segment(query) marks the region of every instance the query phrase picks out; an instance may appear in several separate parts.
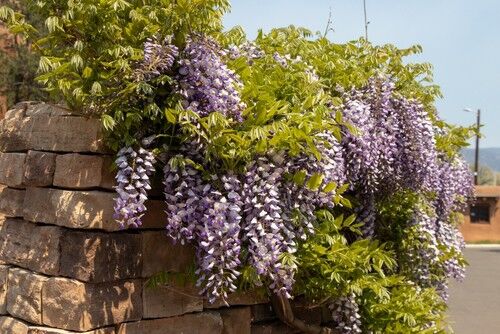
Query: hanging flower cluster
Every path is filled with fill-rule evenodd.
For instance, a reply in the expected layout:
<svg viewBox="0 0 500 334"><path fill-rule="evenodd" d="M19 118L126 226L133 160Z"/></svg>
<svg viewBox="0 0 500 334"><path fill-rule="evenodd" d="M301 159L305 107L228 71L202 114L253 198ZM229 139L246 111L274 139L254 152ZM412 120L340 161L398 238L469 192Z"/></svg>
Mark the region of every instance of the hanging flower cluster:
<svg viewBox="0 0 500 334"><path fill-rule="evenodd" d="M339 298L333 303L329 307L332 314L333 319L337 325L336 329L343 334L353 334L362 333L361 326L361 317L359 313L359 307L356 301L356 296L353 294L349 294L348 296Z"/></svg>
<svg viewBox="0 0 500 334"><path fill-rule="evenodd" d="M238 46L234 46L234 45L229 48L227 52L229 56L232 60L236 59L240 57L243 57L247 59L248 64L252 65L254 60L264 57L265 53L254 43L249 41L247 41Z"/></svg>
<svg viewBox="0 0 500 334"><path fill-rule="evenodd" d="M401 190L437 194L431 204L432 214L417 209L409 226L417 226L423 246L407 256L415 263L414 281L441 287L447 282L431 282L432 265L439 262L438 244L459 252L462 246L458 231L449 224L448 216L454 211L462 209L471 192L459 183L468 181L469 174L464 163L442 159L435 148L435 129L422 105L397 95L393 82L379 76L370 81L365 87L343 94L344 103L340 110L346 122L350 123L358 130L352 133L345 128L341 139L326 131L315 134L314 143L320 157L307 154L291 156L286 152L273 152L255 157L241 174L233 171L216 172L204 161L204 147L194 142L184 143L166 163L163 171L167 221L166 232L177 241L196 245L198 284L211 303L218 299L226 300L229 292L234 292L243 267L253 268L263 284L271 290L291 298L297 267L293 261L283 261L287 256L297 253L298 245L314 232L317 209L334 209L334 197L339 186L350 184L349 192L357 201L358 222L363 223L364 237L376 238L377 203ZM175 69L175 90L181 96L185 107L204 117L216 111L236 122L242 122L242 112L246 107L238 92L242 85L237 76L223 61L225 55L232 59L245 57L249 65L266 54L255 45L248 43L229 49L227 54L211 39L194 34L188 38L184 49L180 51L167 40L160 44L151 40L145 44L144 77L154 77ZM138 226L145 209L144 205L154 158L141 148L136 154L130 147L119 151L117 182L116 219L124 226ZM361 329L355 295L339 299L331 308L341 332L360 333ZM462 265L452 258L442 268L448 277L462 277ZM273 53L276 65L285 68L302 62L300 57L293 58ZM312 82L319 80L314 68L304 63L303 69ZM308 180L317 180L315 187L309 185Z"/></svg>
<svg viewBox="0 0 500 334"><path fill-rule="evenodd" d="M122 228L141 226L157 158L161 163L166 209L165 232L176 241L196 248L197 284L209 302L224 301L240 286L262 286L281 300L300 295L319 306L330 305L336 329L341 333L442 332L448 279L464 277L463 241L456 227L460 211L466 207L472 194L471 173L455 151L465 142L468 130L449 127L430 110L439 91L432 85L429 65L405 63L405 57L419 51L419 46L401 50L392 45L376 46L365 40L336 44L305 29L292 26L259 33L253 42L247 42L241 28L224 31L222 17L230 8L230 0L203 0L190 7L176 1L122 1L116 10L110 10L109 1L70 1L62 8L59 1L27 0L30 8L54 27L39 31L29 24L30 18L7 7L0 8L0 20L30 40L37 34L42 39L29 41L48 46L40 49L40 69L46 89L63 98L67 105L100 117L112 148L125 147L118 152L114 217ZM107 18L104 25L91 20L97 16ZM149 32L157 33L139 46ZM143 47L143 59L137 58Z"/></svg>
<svg viewBox="0 0 500 334"><path fill-rule="evenodd" d="M115 199L114 214L114 219L119 223L122 228L127 227L136 227L141 226L141 219L147 209L144 204L147 199L147 191L151 189L149 177L154 171L155 157L150 151L140 148L136 151L130 147L126 147L119 151L115 162L118 168L118 172L116 176L117 185L116 190L119 197Z"/></svg>
<svg viewBox="0 0 500 334"><path fill-rule="evenodd" d="M260 157L249 166L246 173L238 177L234 175L212 176L205 179L200 171L189 165L179 167L166 164L164 171L165 196L167 204L167 231L173 238L182 242L194 242L198 247L199 282L210 300L227 297L227 293L236 290L234 282L240 274L241 264L240 260L241 244L246 245L249 254L246 264L252 266L259 275L269 281L269 288L276 292L281 291L289 296L293 286L296 266L283 264L281 260L284 253L293 254L297 249L297 242L313 231L312 221L315 208L329 204L326 194L299 187L285 177L295 171L312 166L315 171L324 173L331 172L330 180L343 177L336 171L343 169L338 158L338 146L327 150L331 155L326 154L324 162L317 165L312 158L300 158L292 159L285 163L284 159ZM197 153L189 154L184 150L189 158L195 159ZM306 215L306 219L300 219L299 214ZM307 175L312 175L314 171L308 171Z"/></svg>
<svg viewBox="0 0 500 334"><path fill-rule="evenodd" d="M172 36L168 36L160 42L157 38L148 38L144 45L144 59L139 65L135 72L136 79L140 81L148 81L153 79L172 70L176 60L179 55L179 51L177 47L172 44Z"/></svg>
<svg viewBox="0 0 500 334"><path fill-rule="evenodd" d="M415 227L418 238L419 244L410 251L407 255L409 263L407 267L411 268L413 281L416 282L422 286L428 287L433 285L431 274L431 268L439 262L439 258L440 252L438 248L438 242L436 238L436 220L434 214L427 212L421 208L416 208L413 215L410 225L411 226Z"/></svg>
<svg viewBox="0 0 500 334"><path fill-rule="evenodd" d="M443 246L447 252L462 253L463 241L460 233L451 223L450 214L455 211L463 211L472 196L472 184L471 173L464 161L457 158L450 162L437 151L435 142L436 130L423 107L416 101L395 96L393 84L389 81L376 79L370 81L367 87L350 92L346 97L344 117L359 129L359 134L346 134L342 142L346 156L348 181L360 204L357 218L364 223L364 235L370 237L375 237L377 214L376 200L383 199L400 190L410 190L417 193L435 193L435 199L429 203L431 212L427 213L417 208L413 219L409 226L417 226L421 246L408 256L410 262L414 261L414 279L426 286L437 286L444 298L446 294L446 281L435 282L431 278L432 267L440 263L439 259L444 253L438 249ZM454 258L445 261L441 269L448 278L462 279L465 268Z"/></svg>
<svg viewBox="0 0 500 334"><path fill-rule="evenodd" d="M473 189L472 174L464 161L455 157L451 160L440 157L437 162L437 167L433 175L431 180L427 182L430 189L435 193L436 197L431 206L434 211L434 215L430 217L426 216L415 216L416 221L427 231L430 238L426 244L425 248L418 253L433 260L427 263L422 260L422 265L415 268L418 270L423 267L428 268L433 265L437 266L445 275L441 280L435 281L431 280L427 275L421 278L434 286L445 300L447 300L447 278L453 278L461 281L465 275L465 269L463 264L458 262L455 256L446 256L446 253L461 254L465 246L464 240L460 233L451 220L452 211L464 211L468 202L473 196ZM443 263L436 260L442 255L448 258Z"/></svg>
<svg viewBox="0 0 500 334"><path fill-rule="evenodd" d="M230 70L221 58L224 54L216 42L206 37L194 35L188 39L187 44L181 55L178 75L179 93L183 96L185 104L185 108L192 110L202 116L206 116L213 112L218 112L237 121L242 121L241 113L247 107L241 100L238 90L242 85L234 71Z"/></svg>
<svg viewBox="0 0 500 334"><path fill-rule="evenodd" d="M394 96L394 84L389 80L381 78L371 79L367 86L360 90L354 90L345 96L344 118L358 129L359 133L347 133L344 137L342 142L346 156L347 178L360 203L359 212L360 219L365 223L364 231L366 236L372 237L375 232L375 219L376 199L385 198L402 189L412 190L416 192L431 190L437 162L437 153L435 147L435 133L434 128L423 106L416 101Z"/></svg>
<svg viewBox="0 0 500 334"><path fill-rule="evenodd" d="M295 240L296 236L289 223L290 215L290 208L284 207L281 198L283 186L284 167L278 166L267 158L261 157L248 168L243 185L244 208L245 218L244 237L249 244L250 264L255 267L258 274L267 277L271 280L270 288L277 291L283 289L286 294L290 293L293 283L293 276L296 268L285 266L280 262L281 255L286 252L294 253L296 249Z"/></svg>

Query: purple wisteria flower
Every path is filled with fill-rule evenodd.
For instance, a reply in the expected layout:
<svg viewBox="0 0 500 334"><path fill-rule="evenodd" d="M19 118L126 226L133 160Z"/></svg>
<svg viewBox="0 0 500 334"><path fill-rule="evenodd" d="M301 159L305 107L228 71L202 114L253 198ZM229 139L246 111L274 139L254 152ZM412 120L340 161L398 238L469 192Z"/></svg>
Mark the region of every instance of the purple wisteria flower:
<svg viewBox="0 0 500 334"><path fill-rule="evenodd" d="M361 326L361 316L359 312L359 307L355 295L351 293L347 296L339 298L336 301L329 305L329 308L332 313L332 317L336 324L336 329L342 334L351 334L362 333Z"/></svg>
<svg viewBox="0 0 500 334"><path fill-rule="evenodd" d="M209 296L209 302L213 303L218 297L224 301L227 299L227 293L236 291L236 281L240 274L239 269L241 265L240 257L241 247L240 233L241 229L241 211L242 203L240 193L240 182L235 176L222 176L220 180L223 184L225 194L213 190L211 198L206 199L209 209L205 212L199 232L199 243L198 254L199 268L197 272L201 275L198 280L198 285L203 287L202 292Z"/></svg>
<svg viewBox="0 0 500 334"><path fill-rule="evenodd" d="M169 235L183 243L188 242L195 244L197 249L199 284L211 302L218 298L226 299L227 293L235 290L235 281L240 274L241 262L240 255L242 243L248 250L248 258L246 263L252 266L268 285L271 290L284 293L290 297L297 268L295 264L284 264L283 257L287 254L294 254L297 250L299 239L304 240L313 230L314 213L318 207L331 207L333 193L325 194L318 190L310 190L304 186L300 187L285 177L291 173L304 170L309 178L315 173L325 174L323 185L333 182L340 183L345 181L340 145L332 135L325 133L318 136L318 147L323 156L322 161L317 161L315 157L297 157L290 159L276 154L272 157L259 157L248 168L244 175L227 174L220 176L214 175L204 179L201 171L189 164L181 166L168 162L164 169L165 198L167 205L167 231ZM201 160L196 152L199 148L191 146L181 149L183 156L195 161Z"/></svg>
<svg viewBox="0 0 500 334"><path fill-rule="evenodd" d="M291 253L296 252L295 235L289 223L287 224L286 212L280 197L280 192L283 180L284 168L276 165L266 157L259 157L248 169L243 184L243 195L245 220L244 227L244 241L248 243L248 249L250 256L250 263L260 275L267 278L271 281L270 288L275 291L283 291L288 297L293 285L296 267L283 265L280 260L283 253Z"/></svg>
<svg viewBox="0 0 500 334"><path fill-rule="evenodd" d="M438 242L436 236L436 219L433 212L426 212L431 210L431 208L424 209L417 206L414 211L413 216L409 224L410 228L415 228L416 235L418 243L414 243L408 253L406 254L409 268L411 272L411 279L423 287L429 287L434 285L433 278L431 274L432 268L439 264L439 256L441 252L438 248Z"/></svg>
<svg viewBox="0 0 500 334"><path fill-rule="evenodd" d="M322 175L323 179L322 183L317 190L308 189L306 186L300 186L292 182L287 182L283 188L283 201L289 212L295 210L303 218L301 224L295 226L295 232L300 239L305 240L307 233L313 233L313 223L315 220L315 211L321 208L333 208L334 205L332 200L335 195L335 191L331 191L327 193L322 190L325 186L333 183L338 187L344 185L347 181L345 170L345 162L343 154L343 150L338 140L329 132L317 134L317 139L316 146L321 156L320 160L313 156L300 155L292 158L287 158L285 166L286 172L292 175L299 172L305 172L306 180L310 178L315 174Z"/></svg>
<svg viewBox="0 0 500 334"><path fill-rule="evenodd" d="M436 214L435 232L437 244L453 254L461 254L465 247L465 243L461 234L457 227L454 226L451 218L452 212L463 212L473 197L473 176L465 161L460 157L454 157L452 160L442 157L438 161L438 169L430 184L436 194L436 198L433 204ZM441 267L447 278L453 278L461 281L465 276L465 269L463 264L459 263L455 256L446 259ZM447 281L445 279L437 283L437 289L445 301L448 298L447 289Z"/></svg>
<svg viewBox="0 0 500 334"><path fill-rule="evenodd" d="M435 194L435 199L429 202L427 209L415 208L414 216L407 228L416 228L419 244L407 256L413 271L413 280L425 286L434 286L446 297L446 279L436 282L432 271L438 270L444 272L446 277L461 279L464 274L463 267L454 256L440 264L445 252L462 253L463 240L458 230L452 224L450 216L454 211L463 211L472 196L472 176L465 162L459 157L450 160L436 149L436 136L440 130L435 128L426 110L418 101L407 99L395 94L393 85L390 80L378 77L370 80L366 87L346 93L343 112L344 118L358 129L359 133L346 133L342 141L346 164L347 181L351 186L351 190L359 202L357 219L365 224L363 230L365 237L374 237L376 230L376 210L378 201L402 190L422 194Z"/></svg>
<svg viewBox="0 0 500 334"><path fill-rule="evenodd" d="M428 114L420 103L414 100L409 100L395 95L393 82L382 77L378 77L370 80L366 87L346 93L343 114L345 120L355 126L359 133L352 133L346 132L342 141L345 155L347 179L360 204L358 215L360 220L364 222L364 235L368 237L374 237L376 216L375 211L377 199L386 197L400 190L411 190L416 192L429 190L432 176L436 170L437 153L435 146L435 130Z"/></svg>
<svg viewBox="0 0 500 334"><path fill-rule="evenodd" d="M165 175L164 179L167 221L166 229L169 235L182 243L189 242L196 245L198 267L197 272L199 276L197 285L202 287L202 291L212 303L219 298L225 301L228 293L236 290L235 282L240 274L239 269L241 265L240 257L241 245L240 235L241 225L241 212L243 205L241 198L241 188L240 181L233 175L229 175L220 177L212 176L210 181L215 183L219 180L222 186L220 190L202 177L202 173L190 165L178 166L168 163L164 168Z"/></svg>
<svg viewBox="0 0 500 334"><path fill-rule="evenodd" d="M212 189L211 185L205 182L202 178L200 172L190 165L183 167L173 166L168 162L164 169L164 187L165 201L167 205L166 213L167 215L167 223L166 227L168 235L184 244L196 238L197 226L202 219L207 206L204 200Z"/></svg>
<svg viewBox="0 0 500 334"><path fill-rule="evenodd" d="M155 157L150 151L140 148L136 151L130 147L126 147L119 151L115 162L118 168L118 172L116 176L117 186L115 187L118 196L115 200L114 213L114 219L119 223L122 228L129 227L137 227L141 225L141 220L146 210L144 203L148 199L147 195L147 191L151 189L149 177L154 171Z"/></svg>
<svg viewBox="0 0 500 334"><path fill-rule="evenodd" d="M473 189L472 174L463 159L458 156L451 159L439 154L434 164L434 173L428 175L423 182L425 190L434 193L434 199L428 205L427 210L416 209L410 225L417 227L419 243L407 254L414 281L422 286L435 287L445 301L448 296L447 287L449 278L461 280L465 277L464 265L458 261L457 255L462 253L465 244L462 236L452 220L452 212L459 212L464 210L473 195ZM445 276L440 278L432 273L437 271Z"/></svg>
<svg viewBox="0 0 500 334"><path fill-rule="evenodd" d="M233 60L238 58L243 57L247 59L248 64L252 65L255 59L259 59L264 57L265 53L253 42L247 41L238 46L231 46L227 51L229 58Z"/></svg>
<svg viewBox="0 0 500 334"><path fill-rule="evenodd" d="M273 55L274 60L282 67L285 68L287 68L289 64L290 56L288 55L283 56L281 55L277 52L276 51Z"/></svg>
<svg viewBox="0 0 500 334"><path fill-rule="evenodd" d="M169 73L172 69L176 60L179 55L179 51L177 47L172 44L172 36L168 36L160 42L157 38L148 38L144 45L144 57L135 73L136 77L140 80L144 80L148 81L163 74Z"/></svg>
<svg viewBox="0 0 500 334"><path fill-rule="evenodd" d="M238 90L243 86L237 75L222 61L224 53L216 42L209 38L198 35L194 35L187 39L187 44L181 55L177 77L178 85L178 90L184 99L184 107L190 109L202 116L206 116L213 112L218 112L237 121L242 121L242 111L247 107L242 101Z"/></svg>

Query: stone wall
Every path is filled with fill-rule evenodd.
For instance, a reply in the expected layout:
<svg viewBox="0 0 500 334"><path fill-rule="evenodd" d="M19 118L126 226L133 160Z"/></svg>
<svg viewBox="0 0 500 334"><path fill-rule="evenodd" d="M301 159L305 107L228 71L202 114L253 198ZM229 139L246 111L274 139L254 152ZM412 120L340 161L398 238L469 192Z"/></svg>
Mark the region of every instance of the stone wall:
<svg viewBox="0 0 500 334"><path fill-rule="evenodd" d="M277 321L266 296L253 293L240 293L230 296L231 308L219 304L210 306L192 286L174 284L153 288L147 285L148 278L161 271L180 272L191 263L194 257L193 249L172 243L162 230L164 225L163 202L159 199L150 201L142 229L121 231L112 219L114 178L111 171L112 159L104 145L99 121L72 114L64 109L46 104L24 103L7 112L5 119L0 122L0 218L0 334L63 334L76 333L99 334L138 334L201 333L205 334L294 333L291 329ZM309 321L318 323L324 320L320 312L313 312L296 305L296 310Z"/></svg>

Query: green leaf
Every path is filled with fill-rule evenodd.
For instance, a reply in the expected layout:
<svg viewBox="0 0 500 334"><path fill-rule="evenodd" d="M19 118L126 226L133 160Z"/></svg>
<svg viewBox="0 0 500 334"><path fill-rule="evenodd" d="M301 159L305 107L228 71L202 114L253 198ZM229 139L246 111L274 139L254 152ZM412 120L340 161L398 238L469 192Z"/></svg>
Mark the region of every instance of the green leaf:
<svg viewBox="0 0 500 334"><path fill-rule="evenodd" d="M324 178L324 175L320 173L314 173L308 181L307 183L307 187L312 190L317 190L322 183Z"/></svg>
<svg viewBox="0 0 500 334"><path fill-rule="evenodd" d="M91 90L90 89L91 94L93 94L98 95L102 93L102 88L100 83L96 81L94 82L93 82Z"/></svg>
<svg viewBox="0 0 500 334"><path fill-rule="evenodd" d="M115 120L109 115L105 114L104 113L101 117L104 128L109 131L113 129L116 124Z"/></svg>
<svg viewBox="0 0 500 334"><path fill-rule="evenodd" d="M335 191L337 187L337 184L334 182L328 182L330 183L326 184L322 191L326 193L329 193Z"/></svg>
<svg viewBox="0 0 500 334"><path fill-rule="evenodd" d="M307 174L305 170L301 170L297 172L293 175L293 182L299 186L303 186L305 182Z"/></svg>

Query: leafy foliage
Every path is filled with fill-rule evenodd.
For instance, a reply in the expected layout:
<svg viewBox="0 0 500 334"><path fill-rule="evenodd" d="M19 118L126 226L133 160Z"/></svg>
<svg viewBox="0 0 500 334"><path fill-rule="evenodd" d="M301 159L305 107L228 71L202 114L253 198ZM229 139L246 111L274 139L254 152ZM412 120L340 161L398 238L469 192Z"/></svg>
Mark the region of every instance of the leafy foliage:
<svg viewBox="0 0 500 334"><path fill-rule="evenodd" d="M267 288L271 294L304 295L313 303L330 305L335 324L342 332L405 333L443 332L447 279L463 276L462 242L456 227L457 217L470 198L470 175L457 152L471 133L470 129L451 126L440 120L433 104L440 90L432 81L432 66L406 62L406 57L422 51L418 46L400 50L392 45L374 46L363 39L339 45L300 27L274 29L250 42L239 27L223 32L221 17L230 7L226 0L124 0L80 1L44 0L30 2L37 13L45 18L46 33L38 31L28 24L25 17L3 6L0 10L0 18L8 21L12 29L34 39L33 45L41 55L39 79L53 95L61 97L72 107L101 117L113 149L123 148L117 161L120 197L115 208L122 224L139 225L147 193L154 154L163 166L168 234L181 242L192 243L197 248L196 275L205 295L212 301L240 288ZM166 274L156 279L158 285L176 274Z"/></svg>
<svg viewBox="0 0 500 334"><path fill-rule="evenodd" d="M24 39L22 35L4 31L0 36L4 46L0 50L0 62L2 66L0 70L0 92L7 97L7 104L10 106L21 101L46 99L46 94L42 89L41 85L36 82L36 72L40 56L31 50L32 46L30 42ZM26 14L29 22L43 31L43 22L40 22L40 17L36 15L30 14L30 7L15 1L8 0L3 2Z"/></svg>

